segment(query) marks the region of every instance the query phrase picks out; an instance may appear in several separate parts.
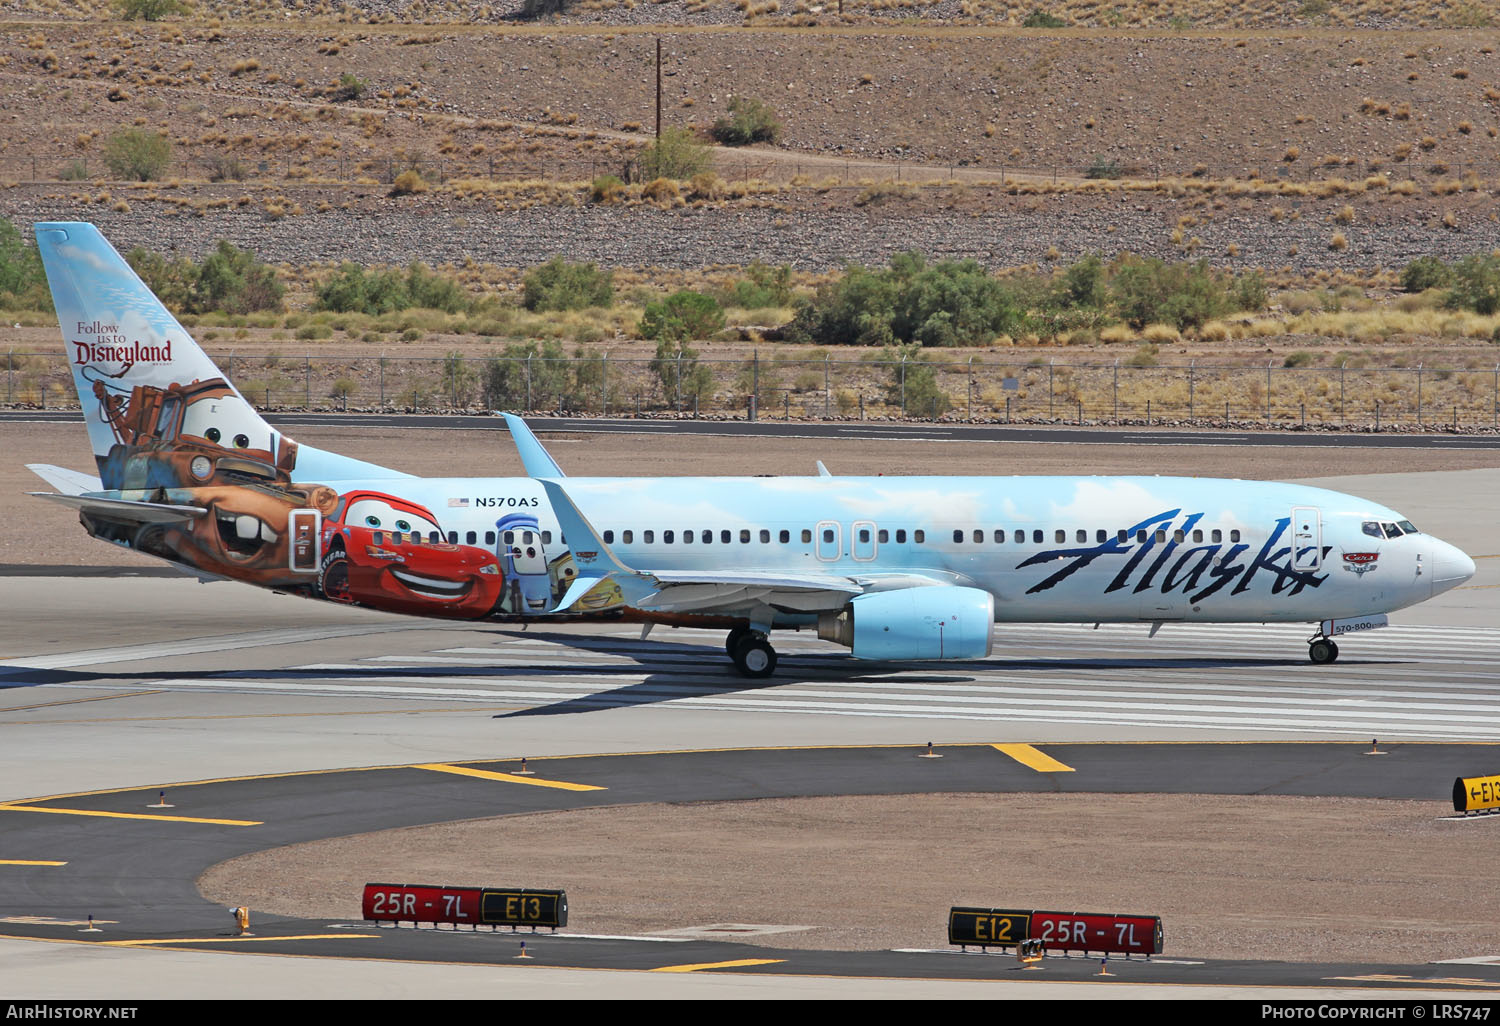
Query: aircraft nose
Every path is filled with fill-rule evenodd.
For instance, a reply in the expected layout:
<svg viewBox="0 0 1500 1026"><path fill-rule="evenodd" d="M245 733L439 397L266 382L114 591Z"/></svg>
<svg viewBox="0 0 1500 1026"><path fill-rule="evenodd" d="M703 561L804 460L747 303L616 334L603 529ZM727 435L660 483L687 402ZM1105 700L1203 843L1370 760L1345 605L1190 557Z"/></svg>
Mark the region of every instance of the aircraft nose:
<svg viewBox="0 0 1500 1026"><path fill-rule="evenodd" d="M1435 541L1432 563L1433 567L1433 595L1439 594L1456 587L1473 577L1476 572L1476 564L1466 553L1454 546L1440 541Z"/></svg>

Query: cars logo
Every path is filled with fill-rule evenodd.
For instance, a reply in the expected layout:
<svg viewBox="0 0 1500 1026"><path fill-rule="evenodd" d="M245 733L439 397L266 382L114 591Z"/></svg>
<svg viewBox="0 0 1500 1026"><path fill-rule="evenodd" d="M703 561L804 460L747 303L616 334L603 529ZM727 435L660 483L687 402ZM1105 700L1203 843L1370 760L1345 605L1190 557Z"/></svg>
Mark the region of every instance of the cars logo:
<svg viewBox="0 0 1500 1026"><path fill-rule="evenodd" d="M1353 572L1358 575L1362 575L1376 568L1379 556L1378 552L1347 552L1342 555L1345 570Z"/></svg>

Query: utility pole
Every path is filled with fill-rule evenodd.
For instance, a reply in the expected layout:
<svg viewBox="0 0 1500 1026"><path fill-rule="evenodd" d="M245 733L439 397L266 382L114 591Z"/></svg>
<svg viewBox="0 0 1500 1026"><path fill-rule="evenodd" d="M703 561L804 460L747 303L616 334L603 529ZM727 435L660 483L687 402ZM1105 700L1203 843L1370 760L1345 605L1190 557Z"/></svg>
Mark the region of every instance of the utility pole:
<svg viewBox="0 0 1500 1026"><path fill-rule="evenodd" d="M656 106L655 137L659 141L661 136L662 126L662 57L661 40L659 36L656 40Z"/></svg>

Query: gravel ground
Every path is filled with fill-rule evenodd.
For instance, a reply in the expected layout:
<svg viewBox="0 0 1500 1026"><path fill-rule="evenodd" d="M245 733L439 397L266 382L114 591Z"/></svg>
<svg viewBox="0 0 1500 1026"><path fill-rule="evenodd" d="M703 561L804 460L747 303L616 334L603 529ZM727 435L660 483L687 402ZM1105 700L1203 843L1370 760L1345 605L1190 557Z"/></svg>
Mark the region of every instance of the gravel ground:
<svg viewBox="0 0 1500 1026"><path fill-rule="evenodd" d="M21 225L40 220L81 219L96 222L121 252L137 246L201 256L222 239L253 249L262 260L301 266L320 261L402 265L414 261L460 264L467 258L504 267L532 267L558 255L608 266L695 269L718 264L786 263L803 270L827 270L853 262L884 264L893 254L914 248L935 259L974 259L991 268L1067 264L1094 250L1108 255L1129 252L1180 261L1185 252L1169 240L1178 218L1191 205L1162 196L1133 194L1106 196L1017 196L974 189L956 209L901 197L858 209L818 195L789 196L766 207L543 206L499 211L437 194L394 203L378 192L346 209L313 212L326 188L293 187L281 191L310 211L291 222L272 220L255 207L213 210L201 217L173 205L136 202L127 213L73 203L46 186L21 186L0 192L0 214ZM1268 211L1284 198L1247 200L1251 207L1205 216L1190 231L1202 241L1195 252L1220 266L1286 268L1299 273L1401 267L1422 254L1454 259L1500 247L1500 221L1490 220L1491 197L1465 192L1447 200L1460 228L1450 230L1418 204L1387 207L1365 201L1356 224L1329 224L1346 199L1306 200L1300 218L1273 220ZM202 186L190 190L199 199L238 194L236 187ZM1345 237L1345 248L1330 247L1335 228Z"/></svg>
<svg viewBox="0 0 1500 1026"><path fill-rule="evenodd" d="M753 944L836 950L944 946L947 907L972 905L1154 914L1163 917L1166 955L1209 958L1417 963L1500 952L1500 897L1462 882L1493 853L1495 824L1451 822L1442 803L1305 798L1123 795L936 794L654 805L496 818L340 838L246 856L213 868L198 882L205 896L224 905L247 904L255 913L357 919L362 885L379 880L430 880L468 886L513 885L519 880L566 889L570 905L569 932L636 934L723 923L804 927L788 933L724 935Z"/></svg>

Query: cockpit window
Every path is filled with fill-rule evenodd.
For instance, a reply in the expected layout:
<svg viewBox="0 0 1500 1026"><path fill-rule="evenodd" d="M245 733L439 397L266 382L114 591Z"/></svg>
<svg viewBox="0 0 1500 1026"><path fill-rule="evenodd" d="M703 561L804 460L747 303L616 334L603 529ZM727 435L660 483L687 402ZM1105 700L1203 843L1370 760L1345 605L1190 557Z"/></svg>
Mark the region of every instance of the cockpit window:
<svg viewBox="0 0 1500 1026"><path fill-rule="evenodd" d="M1419 533L1418 530L1409 520L1401 520L1398 525L1405 533L1412 534Z"/></svg>
<svg viewBox="0 0 1500 1026"><path fill-rule="evenodd" d="M1403 532L1393 523L1383 523L1382 526L1386 538L1395 538L1400 537Z"/></svg>
<svg viewBox="0 0 1500 1026"><path fill-rule="evenodd" d="M1372 521L1366 521L1362 523L1362 532L1366 535L1378 538L1384 537L1379 523Z"/></svg>

